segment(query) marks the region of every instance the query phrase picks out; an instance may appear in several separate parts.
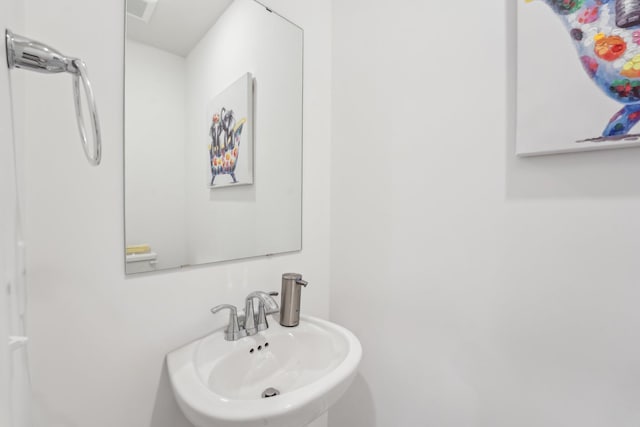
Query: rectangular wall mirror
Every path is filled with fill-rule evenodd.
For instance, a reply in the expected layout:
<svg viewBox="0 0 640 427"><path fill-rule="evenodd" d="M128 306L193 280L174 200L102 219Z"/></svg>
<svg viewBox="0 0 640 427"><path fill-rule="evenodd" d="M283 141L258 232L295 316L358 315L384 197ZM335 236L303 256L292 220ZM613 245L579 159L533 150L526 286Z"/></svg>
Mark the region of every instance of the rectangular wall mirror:
<svg viewBox="0 0 640 427"><path fill-rule="evenodd" d="M302 200L302 130L303 30L254 0L127 0L125 61L124 136L126 274L137 273L301 250Z"/></svg>

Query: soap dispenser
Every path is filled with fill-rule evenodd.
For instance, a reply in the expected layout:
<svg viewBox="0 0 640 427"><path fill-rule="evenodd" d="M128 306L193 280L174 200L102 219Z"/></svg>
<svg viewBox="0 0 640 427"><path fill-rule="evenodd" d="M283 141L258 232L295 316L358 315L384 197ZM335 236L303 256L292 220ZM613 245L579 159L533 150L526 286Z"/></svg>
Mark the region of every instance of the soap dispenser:
<svg viewBox="0 0 640 427"><path fill-rule="evenodd" d="M302 275L295 273L286 273L282 275L280 315L280 325L287 327L294 327L299 324L300 312L301 290L301 286L306 287L308 283L302 279Z"/></svg>

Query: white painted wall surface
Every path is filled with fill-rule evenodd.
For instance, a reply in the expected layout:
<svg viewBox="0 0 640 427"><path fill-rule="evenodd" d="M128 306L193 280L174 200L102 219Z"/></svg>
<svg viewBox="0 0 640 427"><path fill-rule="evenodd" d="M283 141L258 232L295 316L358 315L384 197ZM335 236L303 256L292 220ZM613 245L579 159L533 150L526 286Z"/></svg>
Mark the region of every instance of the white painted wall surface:
<svg viewBox="0 0 640 427"><path fill-rule="evenodd" d="M303 248L301 253L125 278L122 251L124 246L122 176L123 2L60 0L30 0L26 3L29 35L85 59L94 85L103 131L103 165L94 169L86 163L79 144L72 103L70 76L29 75L27 83L27 196L28 266L30 277L30 324L36 425L52 427L90 426L95 427L172 427L189 426L173 400L164 365L165 353L226 323L226 315L212 316L208 308L223 302L240 304L246 294L255 289L279 289L281 272L300 271L310 282L303 299L303 311L327 318L329 294L329 193L328 174L330 129L327 125L331 101L330 73L331 69L331 3L308 0L274 0L266 3L305 28L305 58Z"/></svg>
<svg viewBox="0 0 640 427"><path fill-rule="evenodd" d="M126 40L127 55L125 105L127 120L125 124L126 151L125 173L127 184L125 194L127 245L149 244L153 252L158 254L156 269L186 265L185 180L186 110L185 106L186 90L186 58L138 42Z"/></svg>
<svg viewBox="0 0 640 427"><path fill-rule="evenodd" d="M27 427L29 420L29 394L28 373L26 369L26 351L24 347L8 351L9 336L22 336L26 333L22 316L24 308L25 282L22 272L23 252L19 249L18 242L21 237L20 221L24 207L18 208L20 201L16 192L22 183L22 132L20 128L23 118L22 79L19 73L9 71L3 58L0 73L0 203L0 300L0 335L3 341L0 347L0 426L15 427ZM20 0L0 1L0 27L4 36L4 30L8 28L17 33L22 33L24 29L24 6Z"/></svg>
<svg viewBox="0 0 640 427"><path fill-rule="evenodd" d="M9 70L3 65L0 72L0 135L0 195L2 202L0 213L0 272L0 336L2 340L0 347L0 426L9 426L11 414L10 390L11 386L10 357L8 346L10 331L10 296L7 291L11 281L15 280L15 241L17 229L16 218L16 202L12 108L10 95L11 91L9 76ZM11 18L9 14L9 3L1 2L0 7L0 28L6 28L12 25Z"/></svg>
<svg viewBox="0 0 640 427"><path fill-rule="evenodd" d="M15 246L14 242L16 230L15 216L16 208L14 169L12 121L10 95L9 71L3 66L0 75L0 98L2 102L0 106L0 195L2 199L2 209L0 213L0 229L2 246L0 246L0 272L2 279L0 293L0 336L3 341L0 347L0 426L10 426L10 361L7 343L9 339L10 329L9 315L10 311L9 296L6 291L7 281L5 277L13 275ZM3 2L0 6L1 28L8 26L6 11L9 7Z"/></svg>
<svg viewBox="0 0 640 427"><path fill-rule="evenodd" d="M387 427L391 426L486 427L636 426L640 418L640 344L637 337L640 264L636 261L640 248L640 150L635 149L524 159L514 157L515 2L482 2L467 0L452 2L353 0L333 3L333 129L331 207L331 319L353 330L361 339L365 353L360 373L348 394L330 413L331 427Z"/></svg>

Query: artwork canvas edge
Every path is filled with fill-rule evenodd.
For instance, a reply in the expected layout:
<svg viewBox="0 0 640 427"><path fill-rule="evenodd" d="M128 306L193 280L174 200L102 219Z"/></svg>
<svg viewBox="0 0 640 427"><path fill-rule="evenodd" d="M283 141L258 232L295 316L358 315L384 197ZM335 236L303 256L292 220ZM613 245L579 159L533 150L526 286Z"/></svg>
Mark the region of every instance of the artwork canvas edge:
<svg viewBox="0 0 640 427"><path fill-rule="evenodd" d="M516 149L516 157L525 158L558 154L564 154L599 151L611 149L618 149L635 148L640 147L640 141L631 141L629 142L622 142L610 143L607 145L599 145L603 143L590 143L586 142L580 144L590 144L577 148L561 148L548 150L528 151Z"/></svg>

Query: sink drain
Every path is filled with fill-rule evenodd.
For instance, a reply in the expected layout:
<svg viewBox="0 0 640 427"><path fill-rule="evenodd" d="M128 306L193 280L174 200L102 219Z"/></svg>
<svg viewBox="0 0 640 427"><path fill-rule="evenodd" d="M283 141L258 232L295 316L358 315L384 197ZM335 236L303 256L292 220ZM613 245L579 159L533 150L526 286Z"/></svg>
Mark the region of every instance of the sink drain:
<svg viewBox="0 0 640 427"><path fill-rule="evenodd" d="M276 396L280 394L280 391L276 390L278 389L272 388L270 387L263 391L262 396L262 398L268 398Z"/></svg>

